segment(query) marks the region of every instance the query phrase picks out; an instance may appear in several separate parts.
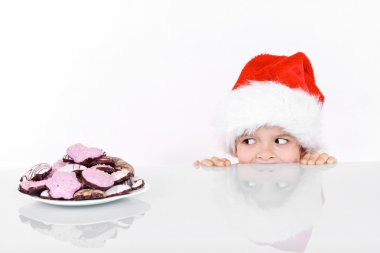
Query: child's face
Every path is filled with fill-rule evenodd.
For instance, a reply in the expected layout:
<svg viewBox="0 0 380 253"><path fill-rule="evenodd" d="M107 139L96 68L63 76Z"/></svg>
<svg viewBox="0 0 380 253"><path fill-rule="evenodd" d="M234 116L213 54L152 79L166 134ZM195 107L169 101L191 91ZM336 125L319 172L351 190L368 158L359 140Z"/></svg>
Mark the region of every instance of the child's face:
<svg viewBox="0 0 380 253"><path fill-rule="evenodd" d="M279 127L267 126L262 126L256 130L252 136L243 136L236 140L236 156L241 164L250 163L297 163L300 161L301 151L301 147L297 140Z"/></svg>

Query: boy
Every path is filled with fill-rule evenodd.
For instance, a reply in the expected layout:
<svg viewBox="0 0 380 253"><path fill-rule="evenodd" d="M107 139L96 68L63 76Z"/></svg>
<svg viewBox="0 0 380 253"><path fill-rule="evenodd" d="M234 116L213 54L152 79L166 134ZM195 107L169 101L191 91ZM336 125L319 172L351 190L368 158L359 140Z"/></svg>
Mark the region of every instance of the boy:
<svg viewBox="0 0 380 253"><path fill-rule="evenodd" d="M303 53L297 53L291 56L259 55L249 61L242 71L232 91L220 105L220 111L217 117L217 126L221 135L225 138L224 145L232 156L237 157L239 163L281 163L326 164L336 163L336 159L325 153L319 154L321 125L321 111L324 100L324 96L315 84L313 69L309 60ZM212 158L194 162L194 166L230 166L231 162L225 158L212 157Z"/></svg>

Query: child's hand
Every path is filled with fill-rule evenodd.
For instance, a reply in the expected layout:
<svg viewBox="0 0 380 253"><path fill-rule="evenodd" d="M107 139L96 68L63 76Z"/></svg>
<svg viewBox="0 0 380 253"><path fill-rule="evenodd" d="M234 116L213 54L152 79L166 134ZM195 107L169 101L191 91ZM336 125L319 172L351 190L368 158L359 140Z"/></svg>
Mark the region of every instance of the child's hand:
<svg viewBox="0 0 380 253"><path fill-rule="evenodd" d="M213 157L209 159L204 159L200 161L198 160L193 163L193 166L199 168L200 166L211 167L215 166L216 167L226 167L231 166L231 162L228 159L224 158Z"/></svg>
<svg viewBox="0 0 380 253"><path fill-rule="evenodd" d="M336 163L337 161L335 157L331 156L330 156L326 153L307 153L301 157L300 163L302 164L313 165L332 164Z"/></svg>

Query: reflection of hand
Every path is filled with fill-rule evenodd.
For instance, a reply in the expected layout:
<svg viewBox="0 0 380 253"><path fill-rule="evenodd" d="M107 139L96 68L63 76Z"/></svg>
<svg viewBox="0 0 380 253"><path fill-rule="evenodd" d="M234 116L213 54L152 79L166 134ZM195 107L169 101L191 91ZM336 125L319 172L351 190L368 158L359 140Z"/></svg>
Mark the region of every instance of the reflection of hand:
<svg viewBox="0 0 380 253"><path fill-rule="evenodd" d="M306 153L306 154L302 156L300 162L301 164L314 165L331 164L335 164L337 161L335 157L331 156L326 153Z"/></svg>
<svg viewBox="0 0 380 253"><path fill-rule="evenodd" d="M211 167L226 167L231 166L231 162L226 158L220 158L213 156L215 157L213 157L209 159L204 159L200 161L198 160L193 163L193 166L199 168L200 166Z"/></svg>

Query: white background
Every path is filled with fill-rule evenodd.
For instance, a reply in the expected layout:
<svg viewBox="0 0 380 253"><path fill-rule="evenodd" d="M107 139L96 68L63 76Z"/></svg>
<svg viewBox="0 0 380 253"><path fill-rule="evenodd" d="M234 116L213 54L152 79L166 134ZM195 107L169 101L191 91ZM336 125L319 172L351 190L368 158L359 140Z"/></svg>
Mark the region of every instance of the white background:
<svg viewBox="0 0 380 253"><path fill-rule="evenodd" d="M254 56L261 53L288 55L301 51L307 54L313 64L317 84L325 95L324 116L324 139L327 151L342 161L368 161L379 160L380 89L379 78L380 62L380 20L375 1L276 1L272 0L260 1L225 0L211 1L46 1L0 1L0 8L0 142L1 166L30 166L40 162L54 162L65 153L66 147L77 142L103 148L108 154L122 157L134 165L157 165L190 164L193 160L213 155L223 155L210 122L216 102L230 91L245 64Z"/></svg>

